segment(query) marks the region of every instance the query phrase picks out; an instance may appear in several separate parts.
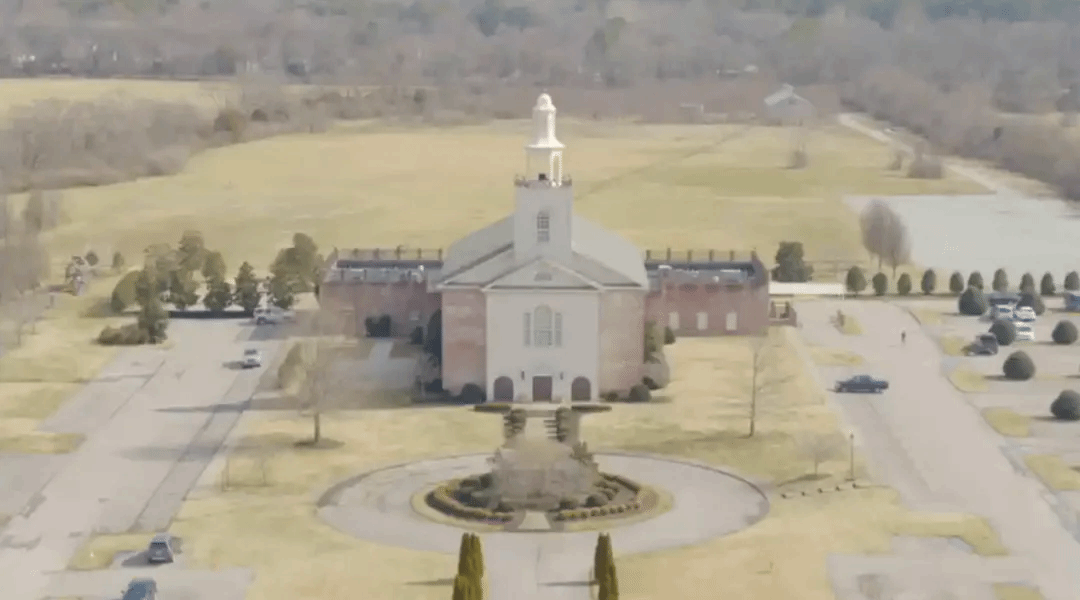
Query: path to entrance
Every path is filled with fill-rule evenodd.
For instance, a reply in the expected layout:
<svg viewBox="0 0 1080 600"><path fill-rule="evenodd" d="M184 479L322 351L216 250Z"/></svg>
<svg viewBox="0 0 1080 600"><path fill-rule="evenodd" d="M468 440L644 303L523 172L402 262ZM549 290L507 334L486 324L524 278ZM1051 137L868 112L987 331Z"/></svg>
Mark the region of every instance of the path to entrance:
<svg viewBox="0 0 1080 600"><path fill-rule="evenodd" d="M652 456L608 454L595 457L603 471L626 476L641 483L664 490L676 498L673 509L654 518L611 528L612 541L617 553L638 553L696 544L749 527L768 512L768 501L758 489L740 478L708 466ZM489 471L488 454L423 461L371 472L339 484L320 501L319 515L337 529L375 542L421 550L456 554L463 529L426 520L413 510L411 502L415 493L438 482ZM553 533L498 532L481 534L492 600L584 600L589 598L588 582L597 532Z"/></svg>

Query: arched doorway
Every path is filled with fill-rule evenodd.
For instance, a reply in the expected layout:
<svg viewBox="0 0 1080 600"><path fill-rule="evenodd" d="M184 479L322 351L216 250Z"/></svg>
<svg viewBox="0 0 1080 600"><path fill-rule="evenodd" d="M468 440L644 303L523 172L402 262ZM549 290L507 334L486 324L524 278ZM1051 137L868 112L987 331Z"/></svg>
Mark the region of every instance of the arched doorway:
<svg viewBox="0 0 1080 600"><path fill-rule="evenodd" d="M584 377L577 377L572 381L571 388L571 397L572 401L587 401L591 399L591 385L589 380Z"/></svg>
<svg viewBox="0 0 1080 600"><path fill-rule="evenodd" d="M496 378L493 385L493 397L494 401L507 402L512 402L514 393L513 388L513 382L509 377L501 376Z"/></svg>

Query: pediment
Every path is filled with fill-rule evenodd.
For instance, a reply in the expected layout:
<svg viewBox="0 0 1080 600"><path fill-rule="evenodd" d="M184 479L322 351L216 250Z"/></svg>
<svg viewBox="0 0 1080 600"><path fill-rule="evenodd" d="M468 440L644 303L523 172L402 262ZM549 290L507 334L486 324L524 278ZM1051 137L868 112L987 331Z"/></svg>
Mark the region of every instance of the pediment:
<svg viewBox="0 0 1080 600"><path fill-rule="evenodd" d="M600 285L562 265L548 260L538 259L506 273L495 279L486 285L484 289L519 289L528 288L543 289L547 288L556 289L599 289Z"/></svg>

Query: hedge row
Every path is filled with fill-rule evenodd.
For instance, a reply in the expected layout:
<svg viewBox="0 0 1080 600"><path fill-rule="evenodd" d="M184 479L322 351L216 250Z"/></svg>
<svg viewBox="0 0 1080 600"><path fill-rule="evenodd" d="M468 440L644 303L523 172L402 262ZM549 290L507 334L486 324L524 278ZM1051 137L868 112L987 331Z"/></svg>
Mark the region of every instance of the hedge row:
<svg viewBox="0 0 1080 600"><path fill-rule="evenodd" d="M845 278L845 286L849 293L857 295L870 288L874 295L883 296L888 294L890 279L884 272L877 272L868 280L863 270L857 266L853 266L848 271ZM1036 287L1034 276L1029 273L1024 274L1017 289L1022 292L1038 292L1043 296L1055 295L1058 291L1053 275L1046 271ZM948 289L951 294L958 295L970 287L985 289L985 284L982 274L976 270L966 277L958 271L952 273L948 281ZM937 273L932 269L926 269L920 279L918 289L925 295L931 295L938 291ZM897 278L893 289L901 296L911 295L915 287L911 275L904 273ZM1010 289L1007 275L1003 269L998 269L994 274L991 287L995 291L1004 292ZM1073 292L1080 291L1080 275L1075 271L1068 272L1063 281L1063 290Z"/></svg>
<svg viewBox="0 0 1080 600"><path fill-rule="evenodd" d="M455 480L438 487L429 494L427 500L429 506L444 513L457 518L483 522L501 524L510 522L513 517L513 513L496 511L484 508L465 506L452 497L451 491L459 482Z"/></svg>

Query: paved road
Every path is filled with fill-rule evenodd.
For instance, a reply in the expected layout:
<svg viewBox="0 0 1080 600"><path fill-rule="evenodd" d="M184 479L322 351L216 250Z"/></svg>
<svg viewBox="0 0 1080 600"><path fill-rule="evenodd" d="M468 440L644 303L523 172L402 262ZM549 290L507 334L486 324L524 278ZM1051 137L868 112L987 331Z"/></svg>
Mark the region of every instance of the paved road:
<svg viewBox="0 0 1080 600"><path fill-rule="evenodd" d="M169 329L173 345L170 349L137 348L126 350L103 372L100 379L88 385L43 426L50 430L85 434L85 441L21 512L0 533L0 587L4 600L38 600L46 589L51 572L63 569L74 552L93 533L165 529L186 494L235 422L240 410L255 388L260 370L242 371L227 367L248 344L262 347L267 361L278 350L279 342L245 343L246 333L234 322L198 322L174 320Z"/></svg>
<svg viewBox="0 0 1080 600"><path fill-rule="evenodd" d="M888 478L912 470L925 485L924 496L904 499L946 505L954 509L987 517L1015 558L1026 563L1047 600L1075 600L1080 594L1080 544L1064 529L1041 484L1018 468L1002 453L1002 441L943 376L941 351L908 313L893 305L871 301L845 302L844 311L857 317L865 330L862 336L843 336L828 322L839 306L838 302L801 302L797 309L806 339L824 346L849 350L860 354L867 362L854 370L870 372L890 380L891 390L882 396L860 396L857 401L874 404L880 422L862 423L857 415L847 415L865 441L887 434L895 439L884 454L869 446L870 461ZM907 344L900 344L899 332L907 331ZM910 486L897 485L905 496L910 495Z"/></svg>
<svg viewBox="0 0 1080 600"><path fill-rule="evenodd" d="M768 501L749 484L708 467L656 457L602 454L596 458L603 471L624 474L633 479L668 490L678 500L670 511L655 518L612 529L612 543L617 554L633 554L695 544L748 527L767 513ZM415 492L435 483L488 470L487 454L427 461L377 472L343 489L334 500L319 509L320 516L339 529L363 539L420 550L457 553L461 532L458 528L426 521L412 510L410 500ZM587 586L597 532L552 533L497 532L481 534L489 576L489 597L496 600L587 600L589 591ZM717 504L724 506L724 511L716 511Z"/></svg>

